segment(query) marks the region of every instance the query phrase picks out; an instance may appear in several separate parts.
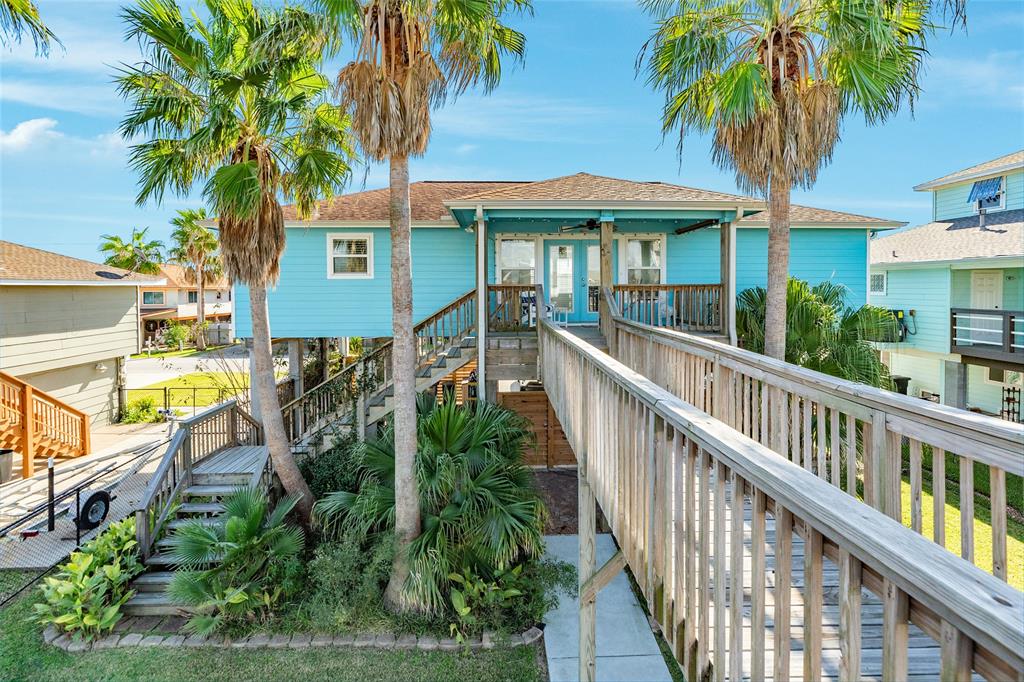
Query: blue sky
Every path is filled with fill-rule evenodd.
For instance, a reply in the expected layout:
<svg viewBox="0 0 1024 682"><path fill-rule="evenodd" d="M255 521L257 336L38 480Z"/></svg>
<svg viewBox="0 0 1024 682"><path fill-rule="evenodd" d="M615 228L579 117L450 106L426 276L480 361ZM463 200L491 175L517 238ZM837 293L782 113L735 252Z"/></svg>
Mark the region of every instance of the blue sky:
<svg viewBox="0 0 1024 682"><path fill-rule="evenodd" d="M633 2L536 0L536 15L518 22L529 38L526 64L508 72L498 91L486 97L470 93L435 115L435 131L426 156L413 162L412 179L542 179L581 171L640 180L659 180L734 192L734 177L711 164L708 140L689 136L680 164L673 140L662 140L659 119L661 101L633 71L636 56L652 25ZM101 233L127 234L132 227L149 227L152 235L167 240L169 219L177 209L198 205L197 199L167 197L162 205L134 206L136 177L126 168L126 145L115 132L124 109L110 81L116 64L137 59L137 45L123 40L118 1L40 0L41 13L67 47L43 60L24 46L0 54L0 235L4 239L94 260ZM932 40L923 94L912 117L907 111L882 126L868 128L858 119L847 119L833 160L812 191L793 198L800 203L917 223L930 220L930 197L912 191L912 185L1024 147L1024 4L1021 0L970 0L968 32L943 30ZM385 186L387 170L377 166L358 173L349 189Z"/></svg>

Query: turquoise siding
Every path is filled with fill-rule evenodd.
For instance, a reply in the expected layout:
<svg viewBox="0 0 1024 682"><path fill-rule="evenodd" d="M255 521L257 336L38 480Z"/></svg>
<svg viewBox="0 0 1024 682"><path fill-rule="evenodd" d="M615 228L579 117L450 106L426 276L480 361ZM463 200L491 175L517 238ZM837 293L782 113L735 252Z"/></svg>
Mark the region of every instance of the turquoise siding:
<svg viewBox="0 0 1024 682"><path fill-rule="evenodd" d="M941 353L949 353L950 270L946 267L888 270L887 295L871 295L871 303L881 307L904 310L907 314L906 321L912 332L916 326L917 333L909 336L900 346ZM873 272L885 272L884 267L872 267ZM908 312L915 309L915 317L911 319Z"/></svg>
<svg viewBox="0 0 1024 682"><path fill-rule="evenodd" d="M1024 268L1004 268L1003 272L1002 297L1002 309L1020 311L1024 310L1024 272ZM951 307L971 307L971 270L952 270L952 280ZM987 269L999 269L997 268L983 268Z"/></svg>
<svg viewBox="0 0 1024 682"><path fill-rule="evenodd" d="M969 408L976 408L991 414L999 414L1002 406L1002 396L1003 384L989 381L989 368L975 365L968 365L968 388L967 403Z"/></svg>
<svg viewBox="0 0 1024 682"><path fill-rule="evenodd" d="M390 249L390 231L385 229L289 228L286 248L281 260L281 276L278 285L268 296L272 335L276 337L332 337L351 336L380 337L391 336ZM413 259L414 319L420 320L473 288L475 274L474 235L459 229L437 228L418 228L413 230L412 245ZM374 235L374 279L327 279L326 233L370 233ZM235 302L235 336L245 338L252 336L248 291L238 285Z"/></svg>
<svg viewBox="0 0 1024 682"><path fill-rule="evenodd" d="M944 220L973 215L973 206L967 202L974 180L946 188L939 189L933 192L933 211L935 220ZM1024 171L1017 170L1006 175L1006 190L1005 210L1024 208Z"/></svg>

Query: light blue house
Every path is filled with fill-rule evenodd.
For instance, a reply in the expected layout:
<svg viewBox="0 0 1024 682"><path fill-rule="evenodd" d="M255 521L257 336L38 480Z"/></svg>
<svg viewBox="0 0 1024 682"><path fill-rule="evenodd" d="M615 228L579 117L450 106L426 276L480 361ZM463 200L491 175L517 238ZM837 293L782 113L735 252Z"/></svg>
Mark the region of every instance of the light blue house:
<svg viewBox="0 0 1024 682"><path fill-rule="evenodd" d="M874 239L871 246L871 303L904 312L907 332L903 342L884 345L883 357L894 374L909 377L909 393L959 407L983 411L1016 421L1021 421L1020 392L1024 358L1024 150L949 174L913 188L932 193L934 222Z"/></svg>
<svg viewBox="0 0 1024 682"><path fill-rule="evenodd" d="M734 340L735 292L767 283L767 221L764 200L659 182L634 182L582 173L538 182L416 182L411 185L414 318L424 319L472 290L489 292L478 300L478 315L490 321L474 338L481 356L490 347L483 339L519 326L535 302L534 285L543 285L544 301L568 325L594 325L598 322L601 286L614 287L624 301L638 299L648 312L679 328L712 332ZM269 296L270 325L275 338L387 337L391 335L390 248L387 189L350 193L322 206L315 221L301 222L286 208L287 245L282 258L280 281ZM869 236L873 231L898 227L901 223L834 211L792 206L791 275L814 282L831 279L849 287L851 306L867 302ZM235 336L251 337L247 290L239 286L236 292ZM490 358L479 370L492 393L499 388L494 382L515 379L516 373L490 367ZM609 254L602 273L602 252Z"/></svg>

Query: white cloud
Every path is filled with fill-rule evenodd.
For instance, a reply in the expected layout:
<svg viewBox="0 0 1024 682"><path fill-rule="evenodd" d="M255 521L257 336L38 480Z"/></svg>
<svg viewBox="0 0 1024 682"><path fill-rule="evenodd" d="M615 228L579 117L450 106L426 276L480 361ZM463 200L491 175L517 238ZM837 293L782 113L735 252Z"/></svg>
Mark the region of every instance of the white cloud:
<svg viewBox="0 0 1024 682"><path fill-rule="evenodd" d="M55 83L50 80L36 82L25 80L16 80L4 77L0 85L0 100L20 103L47 109L73 112L91 115L117 114L123 111L123 105L112 84L75 84L71 85Z"/></svg>
<svg viewBox="0 0 1024 682"><path fill-rule="evenodd" d="M59 38L63 46L53 45L47 58L36 56L32 42L27 40L15 45L4 57L4 68L17 67L27 72L51 71L62 71L80 74L87 73L110 76L121 63L133 63L142 58L137 42L120 39L121 31L89 30L86 26L49 21L49 26Z"/></svg>
<svg viewBox="0 0 1024 682"><path fill-rule="evenodd" d="M509 93L503 93L490 96L467 96L436 112L433 118L435 128L442 132L473 138L487 138L529 142L552 142L599 143L598 139L582 135L579 131L581 121L591 121L609 118L613 113L611 109L578 103L579 101Z"/></svg>
<svg viewBox="0 0 1024 682"><path fill-rule="evenodd" d="M465 155L470 153L478 149L480 145L467 143L458 145L455 149L455 153L461 155Z"/></svg>
<svg viewBox="0 0 1024 682"><path fill-rule="evenodd" d="M930 59L928 71L924 83L925 94L921 103L926 104L929 99L956 100L958 104L980 108L1024 110L1024 87L1019 76L1024 72L1024 51L1014 50L1000 51L994 50L976 57L948 57L936 56Z"/></svg>
<svg viewBox="0 0 1024 682"><path fill-rule="evenodd" d="M36 118L20 122L8 132L0 130L0 149L7 152L22 151L48 141L63 137L63 133L54 130L59 122L51 118Z"/></svg>

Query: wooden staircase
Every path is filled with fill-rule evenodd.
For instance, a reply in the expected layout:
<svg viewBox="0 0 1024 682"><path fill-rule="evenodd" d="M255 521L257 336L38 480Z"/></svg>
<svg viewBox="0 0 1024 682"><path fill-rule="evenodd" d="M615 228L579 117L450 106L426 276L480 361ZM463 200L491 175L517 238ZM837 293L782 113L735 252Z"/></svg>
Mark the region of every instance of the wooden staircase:
<svg viewBox="0 0 1024 682"><path fill-rule="evenodd" d="M11 375L0 371L0 448L12 449L21 454L21 477L27 478L33 475L37 462L43 463L49 457L61 458L82 456L90 453L89 415Z"/></svg>

